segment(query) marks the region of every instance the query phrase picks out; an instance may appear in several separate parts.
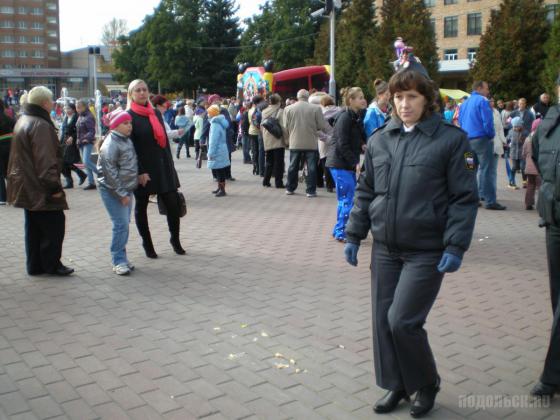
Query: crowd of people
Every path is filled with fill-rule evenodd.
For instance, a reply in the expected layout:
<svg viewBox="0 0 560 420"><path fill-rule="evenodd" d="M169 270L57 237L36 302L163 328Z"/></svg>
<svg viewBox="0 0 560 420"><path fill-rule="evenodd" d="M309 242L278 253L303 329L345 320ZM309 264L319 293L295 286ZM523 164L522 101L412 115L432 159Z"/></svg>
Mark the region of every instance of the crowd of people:
<svg viewBox="0 0 560 420"><path fill-rule="evenodd" d="M315 198L319 187L336 194L338 203L331 237L345 244L344 255L349 264L356 266L360 244L371 230L374 240L371 259L375 368L377 384L389 392L373 406L376 413L392 412L401 401L415 395L409 413L417 418L431 411L441 383L423 325L438 294L444 275L458 270L472 238L478 208L505 210L496 200L498 159L502 156L511 163L507 166L509 186L517 189L516 173L520 171L527 188L525 204L528 211L534 207L535 190L542 184L538 207L546 232L555 325L543 375L532 394L553 396L560 384L560 336L558 299L560 287L560 241L557 157L560 150L560 135L555 134L560 112L544 94L531 110L523 97L514 104L493 103L487 82L475 81L471 95L456 108L438 106L439 93L422 64L410 53L389 81L375 80L376 97L369 107L361 87L343 88L340 107L328 93L299 90L295 98L285 100L275 93L240 101L215 94L195 100L179 101L174 107L163 95L151 95L147 83L136 79L129 84L126 109L113 105L100 115L106 134L96 141L96 116L85 99L66 104L59 131L52 120L53 94L45 87L36 87L22 97L22 113L16 124L3 112L0 121L1 174L8 179L7 195L0 187L0 200L24 209L27 271L29 275L49 274L65 276L74 271L61 263L67 204L64 190L74 186L73 171L85 190L97 190L113 226L110 250L113 271L118 275L130 274L134 268L126 253L132 210L146 257L157 258L147 216L148 203L155 197L160 214L166 215L172 249L179 255L185 255L180 238L180 220L185 211L174 161L185 147L188 159L194 146L194 163L199 169L206 165L218 187L211 192L217 197L226 197L226 182L233 183L231 155L241 148L244 162L265 188L284 189L287 196L295 195L303 171L306 198ZM285 168L285 151L289 151L289 166Z"/></svg>

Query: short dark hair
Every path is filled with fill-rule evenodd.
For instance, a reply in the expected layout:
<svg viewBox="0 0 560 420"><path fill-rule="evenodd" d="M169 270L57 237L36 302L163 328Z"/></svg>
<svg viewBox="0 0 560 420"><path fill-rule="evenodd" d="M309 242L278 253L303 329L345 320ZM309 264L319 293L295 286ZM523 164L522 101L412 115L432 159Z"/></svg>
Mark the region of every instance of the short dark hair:
<svg viewBox="0 0 560 420"><path fill-rule="evenodd" d="M436 101L437 97L436 87L433 81L430 80L422 74L416 71L410 70L403 70L394 74L389 81L389 90L391 94L391 103L393 106L394 112L396 112L396 108L393 100L395 93L410 90L415 90L426 98L426 105L424 111L423 116L431 114L438 111L439 107Z"/></svg>
<svg viewBox="0 0 560 420"><path fill-rule="evenodd" d="M473 82L472 87L472 91L476 91L483 87L486 82L481 80L477 80Z"/></svg>
<svg viewBox="0 0 560 420"><path fill-rule="evenodd" d="M276 93L274 93L269 96L268 97L268 98L270 105L275 105L281 103L282 99L280 95Z"/></svg>
<svg viewBox="0 0 560 420"><path fill-rule="evenodd" d="M262 96L258 95L257 95L252 98L252 102L255 106L256 105L263 101L264 100Z"/></svg>

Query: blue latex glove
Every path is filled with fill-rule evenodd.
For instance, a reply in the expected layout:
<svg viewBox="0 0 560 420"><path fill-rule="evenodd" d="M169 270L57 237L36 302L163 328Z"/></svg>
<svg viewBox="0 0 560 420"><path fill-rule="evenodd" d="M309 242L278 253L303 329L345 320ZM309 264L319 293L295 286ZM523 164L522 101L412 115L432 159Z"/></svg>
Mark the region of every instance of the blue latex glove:
<svg viewBox="0 0 560 420"><path fill-rule="evenodd" d="M441 260L437 268L439 272L444 273L449 273L457 271L460 267L462 263L462 258L448 252L444 252L442 256Z"/></svg>
<svg viewBox="0 0 560 420"><path fill-rule="evenodd" d="M358 262L357 257L358 251L360 246L356 244L347 242L344 248L344 252L346 260L349 264L353 266L357 266Z"/></svg>

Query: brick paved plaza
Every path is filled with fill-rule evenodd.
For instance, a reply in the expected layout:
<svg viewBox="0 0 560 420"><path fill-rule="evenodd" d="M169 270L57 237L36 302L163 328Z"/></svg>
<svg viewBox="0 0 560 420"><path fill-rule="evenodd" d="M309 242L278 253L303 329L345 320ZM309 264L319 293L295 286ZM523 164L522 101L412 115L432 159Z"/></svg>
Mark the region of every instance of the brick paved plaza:
<svg viewBox="0 0 560 420"><path fill-rule="evenodd" d="M166 221L151 204L150 219L158 260L145 258L134 224L128 249L136 270L128 278L112 275L108 250L111 226L97 192L75 189L69 191L64 261L77 272L69 278L27 277L24 266L23 211L0 207L0 419L134 419L369 419L374 418L371 404L385 392L376 387L373 378L369 260L371 237L361 247L357 269L345 264L341 245L330 238L336 207L335 196L319 189L319 198L307 199L300 185L296 195L286 197L283 191L264 188L235 152L233 172L238 181L228 184L228 198L214 199L209 171L195 169L193 159L179 159L177 167L190 210L183 222L182 239L188 255L176 256L169 245ZM443 383L431 419L529 419L560 418L560 404L554 401L549 408L464 406L459 397L469 395L517 397L527 395L543 364L551 320L543 231L537 228L537 214L523 210L522 191L504 191L505 177L501 167L499 201L508 206L508 212L480 211L472 246L459 273L447 275L427 325ZM378 418L410 419L406 403L395 412Z"/></svg>

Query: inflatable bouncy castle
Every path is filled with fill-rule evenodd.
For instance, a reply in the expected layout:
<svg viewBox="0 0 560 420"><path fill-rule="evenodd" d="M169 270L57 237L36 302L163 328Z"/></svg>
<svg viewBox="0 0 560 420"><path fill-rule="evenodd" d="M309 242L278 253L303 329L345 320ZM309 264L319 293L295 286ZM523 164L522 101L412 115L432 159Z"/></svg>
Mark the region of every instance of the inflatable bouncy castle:
<svg viewBox="0 0 560 420"><path fill-rule="evenodd" d="M322 91L328 91L328 84L330 76L330 70L329 66L310 66L284 70L279 72L273 73L273 64L272 60L266 60L263 67L249 67L249 63L239 63L238 66L239 73L237 77L237 95L239 99L250 100L257 94L263 96L267 93L271 92L278 93L284 98L295 97L298 90L302 89Z"/></svg>

